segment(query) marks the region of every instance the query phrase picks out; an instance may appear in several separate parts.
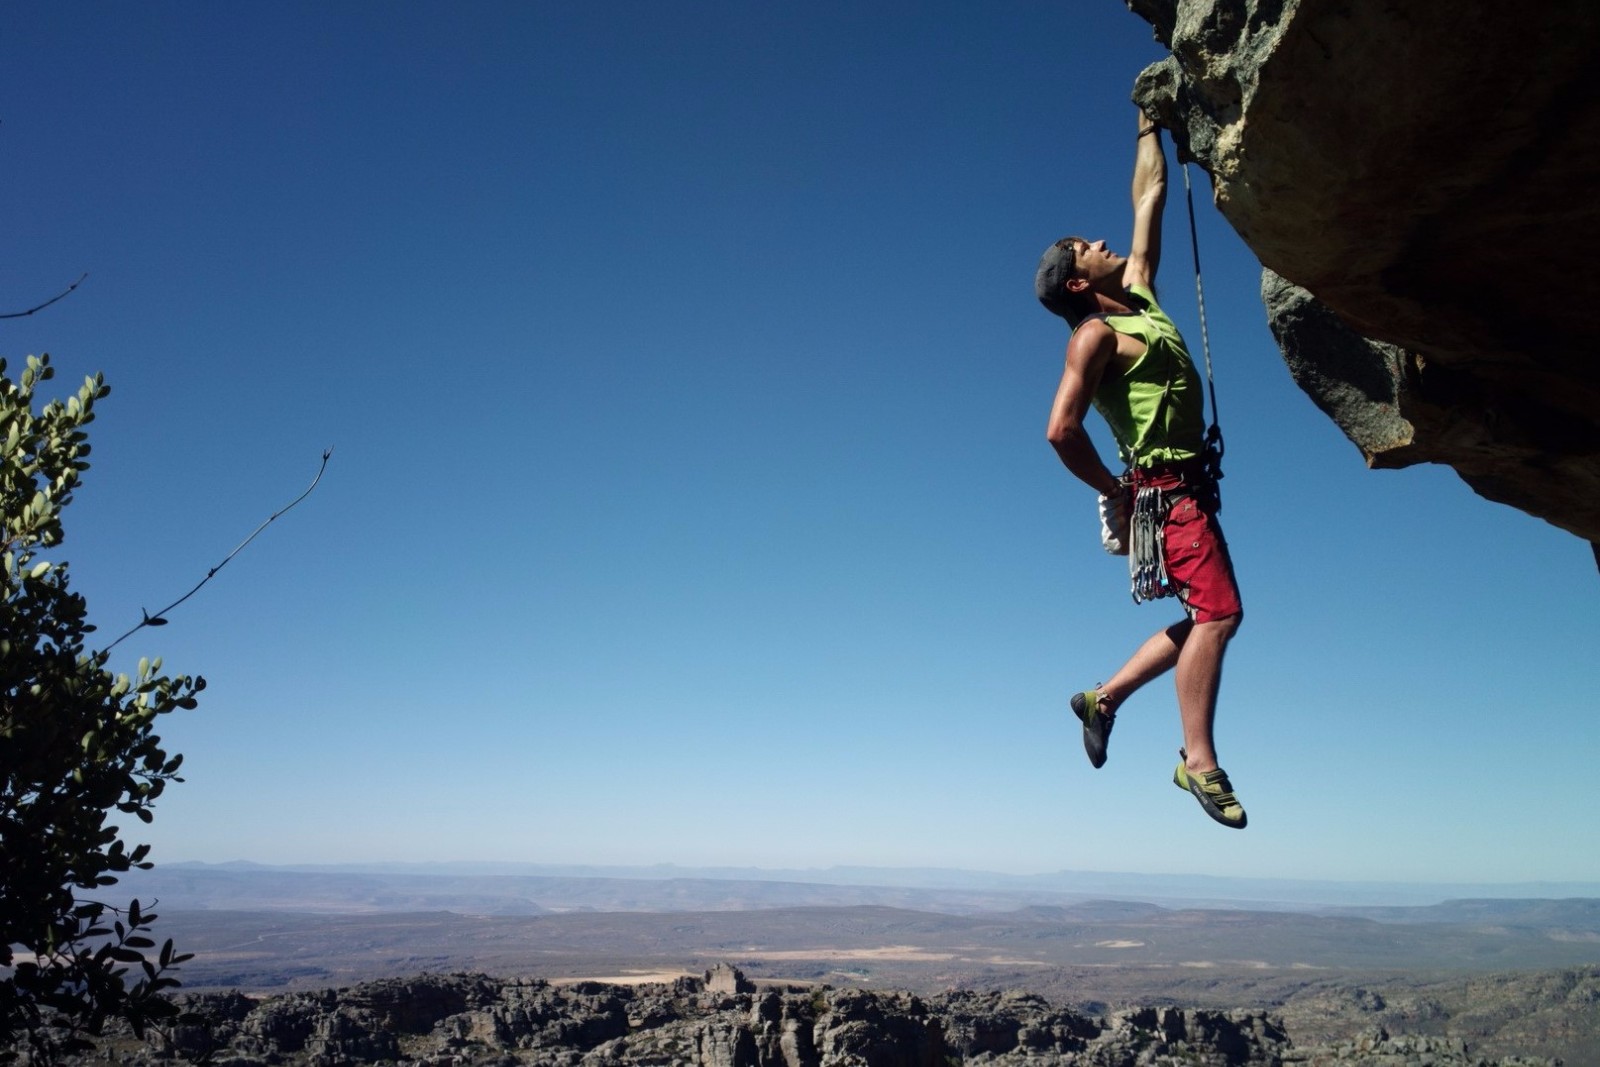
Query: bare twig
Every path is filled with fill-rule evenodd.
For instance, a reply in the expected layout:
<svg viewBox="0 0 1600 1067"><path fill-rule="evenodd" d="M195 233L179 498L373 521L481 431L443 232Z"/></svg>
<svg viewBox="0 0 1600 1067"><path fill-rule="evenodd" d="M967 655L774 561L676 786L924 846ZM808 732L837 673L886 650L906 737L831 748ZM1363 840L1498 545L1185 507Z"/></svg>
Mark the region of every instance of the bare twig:
<svg viewBox="0 0 1600 1067"><path fill-rule="evenodd" d="M0 319L9 319L29 316L45 308L62 299L74 291L87 277L86 271L79 279L70 285L67 289L46 301L24 311L8 313L0 313Z"/></svg>
<svg viewBox="0 0 1600 1067"><path fill-rule="evenodd" d="M167 624L166 614L191 597L213 577L271 523L303 500L315 489L323 474L333 451L331 447L324 451L319 469L311 484L295 499L271 515L254 530L219 563L211 568L203 579L176 601L152 615L145 611L141 621L101 650L106 653L138 630L147 626L159 626Z"/></svg>

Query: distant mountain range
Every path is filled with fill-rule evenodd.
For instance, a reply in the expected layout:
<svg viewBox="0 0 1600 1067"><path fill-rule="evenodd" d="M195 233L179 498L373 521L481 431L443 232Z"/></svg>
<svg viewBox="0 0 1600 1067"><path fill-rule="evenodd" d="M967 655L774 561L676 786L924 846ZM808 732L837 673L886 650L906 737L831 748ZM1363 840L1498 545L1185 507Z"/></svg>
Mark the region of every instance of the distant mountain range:
<svg viewBox="0 0 1600 1067"><path fill-rule="evenodd" d="M1600 897L1469 897L1418 904L1316 904L1284 897L1351 899L1377 889L1213 878L1204 885L1128 875L1060 875L1030 879L967 872L847 871L825 876L858 878L856 884L731 877L630 868L630 875L495 873L448 866L356 869L174 864L128 878L115 890L160 911L164 931L198 953L186 980L207 985L276 986L406 975L424 970L469 970L566 977L691 970L728 958L765 977L887 981L917 989L923 981L1030 985L1040 969L1077 967L1163 970L1202 971L1547 968L1600 964Z"/></svg>
<svg viewBox="0 0 1600 1067"><path fill-rule="evenodd" d="M1459 900L1600 898L1600 883L1447 883L1347 882L1075 871L1020 876L960 869L837 867L822 869L705 868L668 866L611 867L496 863L397 863L354 865L270 865L236 862L219 864L175 863L124 876L123 885L137 894L161 897L169 907L266 909L323 912L445 910L476 914L514 915L576 910L635 911L732 910L767 907L881 905L961 914L1109 898L1170 907L1317 910L1344 908L1412 908Z"/></svg>

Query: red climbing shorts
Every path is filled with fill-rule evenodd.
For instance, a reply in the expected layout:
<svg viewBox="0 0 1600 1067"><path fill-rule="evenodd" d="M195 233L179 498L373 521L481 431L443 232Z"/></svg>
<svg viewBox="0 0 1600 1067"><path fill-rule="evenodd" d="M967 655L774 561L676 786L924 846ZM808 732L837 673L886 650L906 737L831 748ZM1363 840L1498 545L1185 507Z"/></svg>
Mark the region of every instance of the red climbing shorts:
<svg viewBox="0 0 1600 1067"><path fill-rule="evenodd" d="M1203 488L1193 493L1184 484L1182 464L1169 467L1159 466L1133 472L1134 487L1152 486L1180 494L1170 506L1164 529L1165 560L1168 574L1190 618L1197 623L1211 622L1242 615L1242 603L1225 539L1215 513L1214 494Z"/></svg>

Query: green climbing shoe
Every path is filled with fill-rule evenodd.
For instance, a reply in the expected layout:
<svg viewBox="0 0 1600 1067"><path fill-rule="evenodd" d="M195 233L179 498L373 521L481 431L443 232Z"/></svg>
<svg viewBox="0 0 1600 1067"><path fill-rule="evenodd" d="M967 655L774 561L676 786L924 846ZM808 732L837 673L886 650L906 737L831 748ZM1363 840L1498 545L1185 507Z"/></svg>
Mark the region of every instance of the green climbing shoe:
<svg viewBox="0 0 1600 1067"><path fill-rule="evenodd" d="M1233 792L1231 783L1222 768L1191 774L1186 770L1186 757L1184 751L1180 749L1180 759L1173 775L1174 784L1194 796L1208 815L1214 820L1228 827L1242 829L1247 826L1247 817L1242 805Z"/></svg>
<svg viewBox="0 0 1600 1067"><path fill-rule="evenodd" d="M1110 710L1101 708L1101 693L1095 689L1074 694L1070 700L1071 709L1083 724L1083 743L1092 767L1099 768L1106 762L1106 748L1114 723L1114 715Z"/></svg>

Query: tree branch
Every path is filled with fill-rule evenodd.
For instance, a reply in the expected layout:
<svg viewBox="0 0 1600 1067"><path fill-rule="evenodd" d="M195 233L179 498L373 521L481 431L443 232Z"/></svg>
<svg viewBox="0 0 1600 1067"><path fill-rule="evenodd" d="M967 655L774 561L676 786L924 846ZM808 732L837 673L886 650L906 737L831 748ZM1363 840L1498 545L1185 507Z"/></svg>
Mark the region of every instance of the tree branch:
<svg viewBox="0 0 1600 1067"><path fill-rule="evenodd" d="M211 568L203 579L186 593L171 604L152 615L145 611L141 621L102 649L102 652L108 652L138 630L147 626L159 626L167 624L166 614L183 603L197 592L271 523L305 499L318 485L333 451L331 447L322 454L321 464L313 481L299 496L267 518L219 563Z"/></svg>
<svg viewBox="0 0 1600 1067"><path fill-rule="evenodd" d="M45 308L62 299L74 291L87 277L87 271L64 291L38 305L21 312L0 313L0 319L11 319L29 316Z"/></svg>

